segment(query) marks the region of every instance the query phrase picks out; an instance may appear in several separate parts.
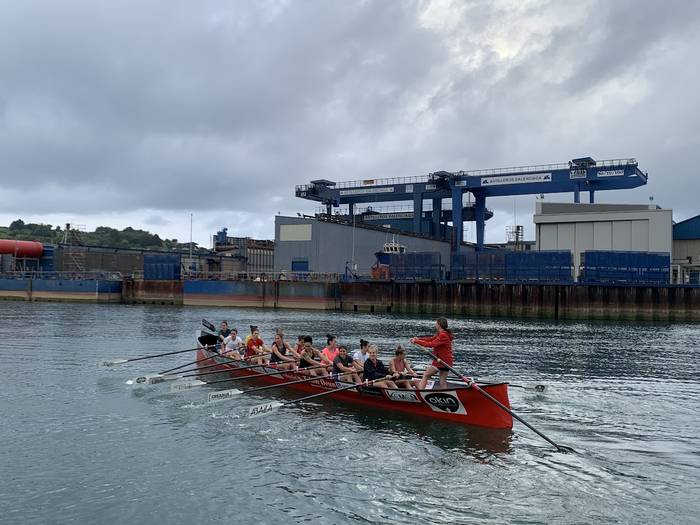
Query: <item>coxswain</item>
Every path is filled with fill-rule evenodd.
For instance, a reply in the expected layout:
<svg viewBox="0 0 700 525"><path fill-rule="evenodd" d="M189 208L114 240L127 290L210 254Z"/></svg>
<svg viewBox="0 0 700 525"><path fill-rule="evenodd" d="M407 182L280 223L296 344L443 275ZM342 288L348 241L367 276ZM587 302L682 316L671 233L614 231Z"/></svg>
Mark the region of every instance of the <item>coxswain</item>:
<svg viewBox="0 0 700 525"><path fill-rule="evenodd" d="M243 346L243 340L238 336L237 329L232 328L229 335L223 340L223 346L222 355L237 360L241 360L242 356L240 352Z"/></svg>
<svg viewBox="0 0 700 525"><path fill-rule="evenodd" d="M277 368L284 370L290 370L296 367L297 360L293 355L293 351L288 343L283 340L284 334L279 328L276 332L274 341L270 347L271 354L270 355L270 363L276 364Z"/></svg>
<svg viewBox="0 0 700 525"><path fill-rule="evenodd" d="M449 366L453 366L452 341L454 337L448 327L447 319L443 318L438 318L435 324L437 333L434 337L411 338L410 342L417 345L434 349L432 353ZM434 359L431 364L425 370L418 386L420 390L425 389L428 381L435 373L439 372L439 384L440 388L447 388L447 377L449 373L449 368Z"/></svg>
<svg viewBox="0 0 700 525"><path fill-rule="evenodd" d="M358 372L362 372L364 368L364 364L368 357L368 351L369 341L362 339L360 339L360 349L354 352L353 357L355 367Z"/></svg>
<svg viewBox="0 0 700 525"><path fill-rule="evenodd" d="M330 366L332 366L335 358L338 355L337 340L336 336L327 333L327 345L323 348L322 353L323 358L325 358L324 361L326 363Z"/></svg>
<svg viewBox="0 0 700 525"><path fill-rule="evenodd" d="M353 364L354 360L347 352L347 347L341 344L338 348L338 353L334 359L333 364L333 373L338 374L340 380L349 382L351 380L357 384L361 383L361 380Z"/></svg>
<svg viewBox="0 0 700 525"><path fill-rule="evenodd" d="M376 386L396 389L397 386L392 379L398 378L400 374L394 374L391 379L386 377L391 375L391 374L382 361L377 358L377 354L378 350L376 344L370 344L368 347L368 358L364 364L364 381L375 381L373 386Z"/></svg>
<svg viewBox="0 0 700 525"><path fill-rule="evenodd" d="M220 328L217 332L217 347L221 352L221 347L224 339L230 335L230 330L227 321L223 320L220 324Z"/></svg>
<svg viewBox="0 0 700 525"><path fill-rule="evenodd" d="M313 341L311 336L304 336L304 345L299 365L299 369L310 368L314 368L311 370L306 371L312 375L322 376L326 375L325 363L322 360L322 355L320 351L312 346Z"/></svg>
<svg viewBox="0 0 700 525"><path fill-rule="evenodd" d="M245 358L253 364L268 364L268 361L265 356L260 354L269 353L269 348L266 347L260 336L258 328L259 327L251 325L251 332L250 337L247 341L246 346Z"/></svg>
<svg viewBox="0 0 700 525"><path fill-rule="evenodd" d="M399 387L409 389L416 388L414 383L410 378L418 376L412 368L409 361L406 358L406 353L404 347L399 344L395 351L395 357L389 361L389 369L391 374L399 374L399 378L395 381Z"/></svg>

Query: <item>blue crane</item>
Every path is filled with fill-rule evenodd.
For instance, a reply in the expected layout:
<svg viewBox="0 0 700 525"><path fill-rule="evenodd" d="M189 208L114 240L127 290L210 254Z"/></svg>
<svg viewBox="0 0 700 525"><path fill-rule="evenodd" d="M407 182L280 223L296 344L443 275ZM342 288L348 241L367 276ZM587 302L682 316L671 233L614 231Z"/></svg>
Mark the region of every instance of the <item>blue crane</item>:
<svg viewBox="0 0 700 525"><path fill-rule="evenodd" d="M314 180L310 184L295 186L295 196L324 203L330 216L332 207L348 205L349 215L354 216L354 205L361 203L413 201L415 227L419 230L424 199L431 199L433 206L433 219L439 227L443 199L452 199L453 251L457 251L463 240L463 196L467 191L474 196L477 245L477 250L483 250L487 197L574 192L574 202L580 203L580 192L589 192L589 202L593 203L595 191L636 188L647 183L648 175L639 170L637 161L633 158L596 161L589 156L572 160L567 163L455 172L439 171L424 176L360 180L338 183L324 179Z"/></svg>

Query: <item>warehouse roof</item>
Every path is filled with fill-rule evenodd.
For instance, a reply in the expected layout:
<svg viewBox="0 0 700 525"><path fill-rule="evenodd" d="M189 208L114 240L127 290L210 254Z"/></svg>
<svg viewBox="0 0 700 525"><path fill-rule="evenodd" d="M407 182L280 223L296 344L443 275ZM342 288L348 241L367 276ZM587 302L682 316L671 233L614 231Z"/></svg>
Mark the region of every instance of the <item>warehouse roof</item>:
<svg viewBox="0 0 700 525"><path fill-rule="evenodd" d="M673 225L673 240L695 240L700 239L700 214Z"/></svg>

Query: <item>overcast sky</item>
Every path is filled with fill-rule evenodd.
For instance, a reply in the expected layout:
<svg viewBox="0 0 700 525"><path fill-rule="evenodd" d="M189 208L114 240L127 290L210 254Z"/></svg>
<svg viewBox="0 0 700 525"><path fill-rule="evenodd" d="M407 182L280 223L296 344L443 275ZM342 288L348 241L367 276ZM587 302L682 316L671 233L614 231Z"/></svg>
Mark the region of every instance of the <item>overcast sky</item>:
<svg viewBox="0 0 700 525"><path fill-rule="evenodd" d="M700 144L699 96L700 2L620 0L590 1L291 1L54 1L3 0L0 4L0 225L18 218L34 222L138 227L186 242L193 212L195 241L207 246L214 231L225 225L231 235L273 238L275 214L313 213L316 203L294 198L294 186L320 177L337 181L558 162L589 155L597 159L636 157L650 184L637 190L599 192L598 202L655 203L674 209L675 221L700 213L696 152ZM513 210L531 239L534 197L488 199L496 215L487 224L487 242L503 241L505 226L513 223ZM545 197L551 201L572 201L570 193Z"/></svg>

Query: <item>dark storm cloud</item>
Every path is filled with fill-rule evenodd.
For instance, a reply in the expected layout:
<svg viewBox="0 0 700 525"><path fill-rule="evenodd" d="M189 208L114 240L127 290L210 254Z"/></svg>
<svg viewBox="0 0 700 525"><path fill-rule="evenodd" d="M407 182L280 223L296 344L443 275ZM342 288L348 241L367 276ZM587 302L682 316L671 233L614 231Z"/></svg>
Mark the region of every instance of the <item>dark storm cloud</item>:
<svg viewBox="0 0 700 525"><path fill-rule="evenodd" d="M271 224L271 215L315 207L293 198L293 186L319 177L342 180L422 174L442 169L454 170L555 162L589 154L597 158L638 156L641 168L653 173L648 189L604 195L600 200L641 201L652 192L659 203L692 213L696 202L680 189L692 179L698 139L696 90L699 7L687 2L451 2L205 2L45 2L3 2L0 12L0 203L4 213L24 214L28 197L45 212L85 214L109 211L158 210L148 216L165 219L171 211L195 209L211 210L210 224L229 224L231 211L246 212L247 224ZM512 216L512 201L495 199L487 205L503 215ZM532 209L532 199L518 204L519 210Z"/></svg>

